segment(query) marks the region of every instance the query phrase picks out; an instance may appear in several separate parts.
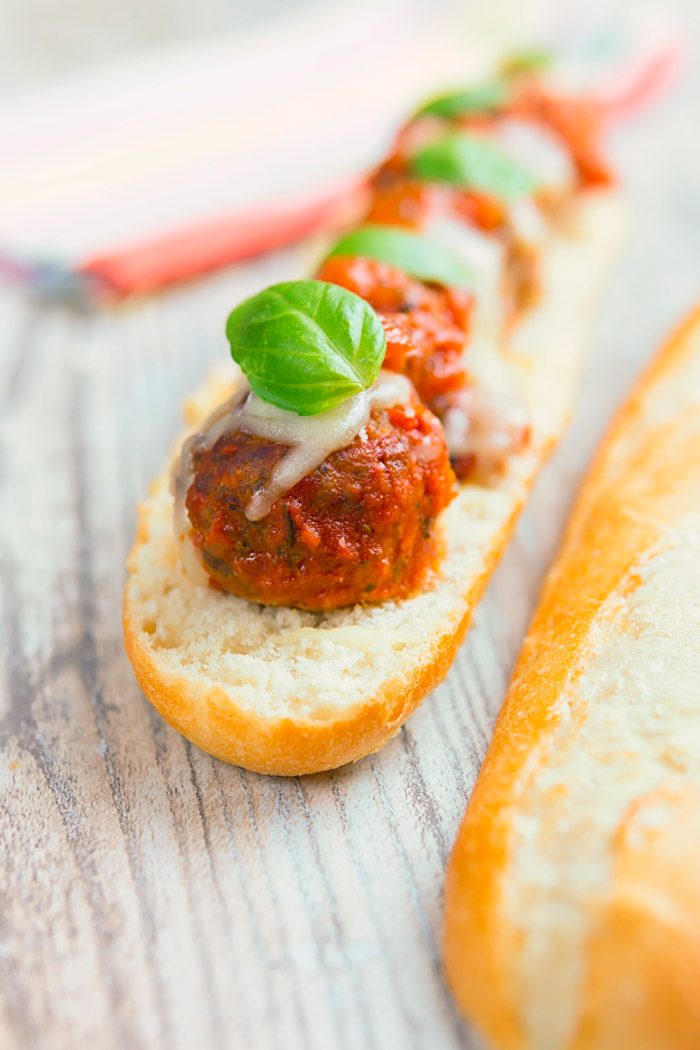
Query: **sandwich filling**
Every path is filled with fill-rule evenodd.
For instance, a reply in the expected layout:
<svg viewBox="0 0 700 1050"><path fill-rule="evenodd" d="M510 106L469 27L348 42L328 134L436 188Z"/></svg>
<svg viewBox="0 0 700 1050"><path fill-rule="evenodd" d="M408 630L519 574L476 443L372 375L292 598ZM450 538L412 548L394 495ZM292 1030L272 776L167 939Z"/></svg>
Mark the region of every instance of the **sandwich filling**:
<svg viewBox="0 0 700 1050"><path fill-rule="evenodd" d="M517 65L505 67L493 83L431 101L402 128L390 157L373 176L371 202L364 224L340 239L313 279L273 286L235 308L226 327L232 354L246 376L243 386L186 442L174 475L175 528L187 572L196 584L212 585L257 602L318 610L406 597L421 587L439 555L436 520L455 494L455 481L489 487L502 476L530 439L530 422L514 383L492 387L474 362L486 354L508 374L508 338L514 324L541 296L541 260L549 239L580 195L612 181L599 149L601 112L587 99L557 96L545 87L540 73Z"/></svg>

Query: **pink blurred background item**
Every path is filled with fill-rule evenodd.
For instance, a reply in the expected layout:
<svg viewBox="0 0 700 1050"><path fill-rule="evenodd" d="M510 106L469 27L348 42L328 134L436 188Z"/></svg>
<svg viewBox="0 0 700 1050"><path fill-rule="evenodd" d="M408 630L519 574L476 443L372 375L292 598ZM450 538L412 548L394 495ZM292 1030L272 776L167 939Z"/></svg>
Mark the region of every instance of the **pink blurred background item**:
<svg viewBox="0 0 700 1050"><path fill-rule="evenodd" d="M172 48L94 70L0 105L0 276L47 294L72 295L95 291L116 295L147 292L295 240L322 223L361 186L365 174L388 147L397 124L424 95L482 75L495 60L504 40L489 46L487 31L476 39L451 8L443 15L422 3L360 2L307 9L239 38ZM631 45L631 51L594 45L579 63L596 81L612 117L631 112L664 85L678 62L678 45L668 37ZM549 34L557 51L583 38L579 28L556 27Z"/></svg>

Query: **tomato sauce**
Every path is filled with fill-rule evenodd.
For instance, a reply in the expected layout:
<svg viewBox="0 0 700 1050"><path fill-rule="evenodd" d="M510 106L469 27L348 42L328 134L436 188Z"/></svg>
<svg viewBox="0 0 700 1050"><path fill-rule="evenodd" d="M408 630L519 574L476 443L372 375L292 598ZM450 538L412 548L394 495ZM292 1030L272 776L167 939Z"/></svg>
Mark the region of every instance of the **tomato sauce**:
<svg viewBox="0 0 700 1050"><path fill-rule="evenodd" d="M329 258L318 273L318 279L341 285L368 301L377 313L385 329L387 344L384 368L408 376L422 401L431 406L436 397L464 386L468 380L464 362L464 356L469 327L472 298L466 289L445 289L424 284L411 278L403 271L376 260L354 256Z"/></svg>
<svg viewBox="0 0 700 1050"><path fill-rule="evenodd" d="M442 427L425 406L417 402L374 412L365 429L349 446L335 452L275 503L263 519L250 521L244 509L254 491L264 483L287 447L237 429L222 436L212 448L195 452L193 479L186 496L186 508L192 528L192 540L213 585L253 601L317 610L331 609L362 602L404 598L419 587L436 556L433 520L454 496L454 480Z"/></svg>

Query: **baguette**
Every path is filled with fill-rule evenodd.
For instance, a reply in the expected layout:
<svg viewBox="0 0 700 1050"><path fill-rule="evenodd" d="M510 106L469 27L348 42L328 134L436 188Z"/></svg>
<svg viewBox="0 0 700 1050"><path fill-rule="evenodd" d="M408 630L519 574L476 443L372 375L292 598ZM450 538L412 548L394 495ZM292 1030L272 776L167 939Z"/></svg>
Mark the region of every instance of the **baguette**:
<svg viewBox="0 0 700 1050"><path fill-rule="evenodd" d="M575 231L554 235L544 257L544 300L520 324L505 366L519 387L530 415L533 436L525 451L513 456L505 474L489 487L466 483L439 521L443 558L419 594L402 601L352 607L323 614L255 605L229 594L194 586L184 573L172 528L172 503L166 471L141 509L137 537L129 562L129 579L125 591L124 628L127 651L146 696L163 717L201 748L220 758L260 772L293 775L333 768L379 749L446 674L490 574L499 557L538 470L560 436L570 412L593 300L619 245L625 214L616 192L604 190L581 195ZM230 392L232 379L213 379L190 404L187 423L193 431ZM484 368L499 364L503 357L495 347L484 354Z"/></svg>
<svg viewBox="0 0 700 1050"><path fill-rule="evenodd" d="M700 1043L700 495L700 308L673 335L619 414L578 499L560 555L549 576L452 856L446 886L445 961L447 976L460 1005L499 1050L696 1050Z"/></svg>

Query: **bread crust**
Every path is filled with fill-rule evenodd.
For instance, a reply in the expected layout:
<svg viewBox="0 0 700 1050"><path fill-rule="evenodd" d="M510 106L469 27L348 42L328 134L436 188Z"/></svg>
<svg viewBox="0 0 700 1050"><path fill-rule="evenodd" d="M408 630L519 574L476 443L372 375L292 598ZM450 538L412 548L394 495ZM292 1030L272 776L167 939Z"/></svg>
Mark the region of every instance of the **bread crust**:
<svg viewBox="0 0 700 1050"><path fill-rule="evenodd" d="M697 851L700 799L695 770L696 723L683 705L694 684L686 663L696 652L694 638L662 631L657 611L686 598L666 583L680 579L695 533L681 528L700 508L700 404L700 307L675 332L634 389L600 449L575 506L559 556L548 578L446 873L445 972L459 1004L488 1037L491 1046L508 1050L607 1050L633 1045L639 1050L683 1050L700 1045L700 868ZM630 653L641 630L644 644L657 633L667 681L657 737L646 730L656 683L636 680ZM589 813L574 809L579 770L587 760L608 792L601 803L592 786ZM590 884L574 893L563 845L579 840L575 862ZM549 979L557 967L572 976L563 1008ZM678 746L670 750L663 728L670 721L680 729ZM662 597L660 606L644 595L651 583ZM532 865L560 857L545 875ZM613 745L618 723L633 730ZM641 629L638 608L648 617Z"/></svg>
<svg viewBox="0 0 700 1050"><path fill-rule="evenodd" d="M520 344L513 354L513 366L522 379L533 414L533 438L530 448L514 458L508 474L491 490L464 485L456 501L441 517L447 554L435 580L416 599L409 599L386 614L376 607L362 607L351 623L391 637L403 638L407 624L423 629L424 637L415 645L403 644L401 659L378 660L366 681L349 666L342 673L346 700L339 704L326 688L326 702L315 706L291 684L281 701L261 675L253 689L266 703L258 705L249 685L245 700L236 683L220 684L210 674L192 670L192 662L177 664L178 645L168 639L156 646L158 622L167 601L149 581L150 566L179 561L169 525L164 539L166 481L162 478L142 510L135 544L129 559L130 576L124 597L124 633L127 652L146 697L169 723L202 749L222 759L259 772L284 775L310 774L354 761L384 746L430 691L445 677L492 571L505 546L536 474L558 439L566 423L582 353L582 336L593 299L618 246L622 227L620 203L612 194L600 194L583 209L579 238L562 238L557 252L552 252L553 287L545 304L519 332ZM216 383L193 398L186 412L189 424L196 427L224 396ZM177 586L185 604L194 587L173 569L163 595ZM287 662L290 678L306 653L297 646ZM319 660L318 678L334 673L334 659ZM184 646L189 627L184 621L178 626ZM213 606L222 596L210 593L206 600ZM332 636L313 631L324 642ZM275 649L274 660L285 660ZM143 611L154 606L157 613Z"/></svg>

